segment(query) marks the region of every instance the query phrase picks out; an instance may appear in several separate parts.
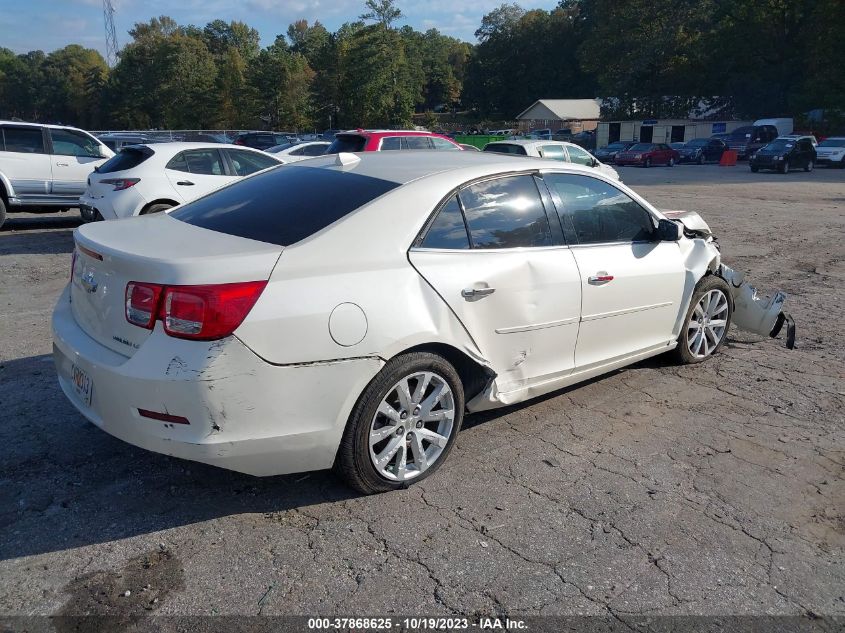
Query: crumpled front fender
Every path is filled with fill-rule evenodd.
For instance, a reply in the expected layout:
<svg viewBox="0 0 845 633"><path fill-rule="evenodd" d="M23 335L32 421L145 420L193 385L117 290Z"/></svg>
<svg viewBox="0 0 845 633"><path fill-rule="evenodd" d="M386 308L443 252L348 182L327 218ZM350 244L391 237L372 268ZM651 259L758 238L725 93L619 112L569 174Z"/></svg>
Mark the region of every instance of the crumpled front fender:
<svg viewBox="0 0 845 633"><path fill-rule="evenodd" d="M794 348L795 340L795 326L792 317L782 309L787 299L786 293L779 291L770 296L761 296L756 288L745 282L743 273L734 270L724 264L720 264L718 273L729 285L734 303L733 322L738 328L763 336L777 337L785 322L787 326L786 346L790 349Z"/></svg>

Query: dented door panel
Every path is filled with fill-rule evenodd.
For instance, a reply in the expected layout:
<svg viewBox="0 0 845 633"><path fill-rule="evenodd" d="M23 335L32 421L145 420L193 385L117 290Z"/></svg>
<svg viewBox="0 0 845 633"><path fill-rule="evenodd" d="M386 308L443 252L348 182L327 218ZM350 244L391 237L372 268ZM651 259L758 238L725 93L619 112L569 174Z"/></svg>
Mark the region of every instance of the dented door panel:
<svg viewBox="0 0 845 633"><path fill-rule="evenodd" d="M581 286L579 273L572 252L566 246L534 249L511 249L484 251L442 251L414 249L410 252L411 263L442 297L464 325L493 369L498 375L496 382L501 391L516 390L536 380L545 380L570 373L574 365L574 351L578 333L581 302Z"/></svg>

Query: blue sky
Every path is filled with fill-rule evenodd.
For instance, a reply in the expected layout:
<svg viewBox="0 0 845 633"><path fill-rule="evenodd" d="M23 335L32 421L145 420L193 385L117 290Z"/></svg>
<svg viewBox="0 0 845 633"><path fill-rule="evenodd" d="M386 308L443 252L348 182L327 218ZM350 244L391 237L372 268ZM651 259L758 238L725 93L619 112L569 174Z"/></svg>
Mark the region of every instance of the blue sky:
<svg viewBox="0 0 845 633"><path fill-rule="evenodd" d="M344 22L355 20L364 11L363 0L113 0L116 7L115 22L119 46L129 39L127 32L133 24L160 15L169 15L182 24L204 25L215 18L244 21L260 32L263 46L269 44L295 20L304 18L312 23L317 19L332 31ZM49 52L72 42L105 51L102 0L0 0L0 31L3 35L0 45L19 53L39 49ZM408 24L420 31L435 27L445 34L474 42L474 32L480 24L482 16L501 4L504 0L398 0L397 4L406 16L399 24ZM550 9L557 5L557 0L532 0L521 3L523 7Z"/></svg>

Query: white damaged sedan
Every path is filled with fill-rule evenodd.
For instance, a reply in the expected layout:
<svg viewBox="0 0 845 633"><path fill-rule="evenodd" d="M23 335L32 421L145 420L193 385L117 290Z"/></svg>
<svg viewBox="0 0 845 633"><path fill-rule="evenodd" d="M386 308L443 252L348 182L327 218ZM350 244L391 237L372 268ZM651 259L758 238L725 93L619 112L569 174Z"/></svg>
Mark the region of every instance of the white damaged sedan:
<svg viewBox="0 0 845 633"><path fill-rule="evenodd" d="M83 415L108 433L145 449L262 476L335 467L355 489L368 493L400 488L430 475L446 460L466 413L516 403L672 350L681 363L697 363L719 351L732 320L760 334L775 334L783 323L783 293L763 299L722 263L709 227L696 214L682 213L670 220L626 186L588 167L467 152L410 152L330 156L264 171L163 214L77 228L71 278L53 314L54 355L62 390Z"/></svg>

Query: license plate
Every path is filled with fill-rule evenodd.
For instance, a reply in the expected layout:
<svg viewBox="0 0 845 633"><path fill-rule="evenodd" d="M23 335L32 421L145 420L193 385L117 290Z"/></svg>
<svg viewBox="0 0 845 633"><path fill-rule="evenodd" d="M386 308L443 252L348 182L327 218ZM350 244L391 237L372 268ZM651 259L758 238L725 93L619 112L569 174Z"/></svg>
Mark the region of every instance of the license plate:
<svg viewBox="0 0 845 633"><path fill-rule="evenodd" d="M73 364L71 372L71 380L74 390L79 398L88 406L91 406L93 387L93 382L85 372L77 366Z"/></svg>

